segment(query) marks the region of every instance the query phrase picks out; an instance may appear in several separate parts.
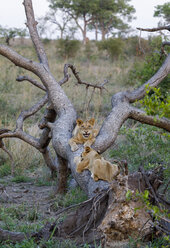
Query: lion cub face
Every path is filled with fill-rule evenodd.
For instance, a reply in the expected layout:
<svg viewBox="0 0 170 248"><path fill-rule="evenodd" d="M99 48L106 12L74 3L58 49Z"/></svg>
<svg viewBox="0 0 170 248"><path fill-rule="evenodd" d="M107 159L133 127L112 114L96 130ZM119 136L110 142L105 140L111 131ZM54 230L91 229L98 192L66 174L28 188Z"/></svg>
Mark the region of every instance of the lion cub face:
<svg viewBox="0 0 170 248"><path fill-rule="evenodd" d="M88 146L87 145L84 149L84 150L81 155L81 161L83 161L85 159L94 159L101 158L101 157L95 150Z"/></svg>
<svg viewBox="0 0 170 248"><path fill-rule="evenodd" d="M77 125L79 129L79 133L83 138L83 139L87 140L91 138L92 138L93 134L93 129L95 121L93 117L92 119L91 119L88 121L83 122L81 119L78 119L77 121Z"/></svg>
<svg viewBox="0 0 170 248"><path fill-rule="evenodd" d="M77 124L75 128L72 133L73 137L68 142L71 147L72 152L73 151L76 151L79 147L78 148L77 144L84 144L84 146L91 146L95 141L96 135L97 137L99 130L94 128L95 120L93 117L92 119L83 122L81 119L77 119Z"/></svg>

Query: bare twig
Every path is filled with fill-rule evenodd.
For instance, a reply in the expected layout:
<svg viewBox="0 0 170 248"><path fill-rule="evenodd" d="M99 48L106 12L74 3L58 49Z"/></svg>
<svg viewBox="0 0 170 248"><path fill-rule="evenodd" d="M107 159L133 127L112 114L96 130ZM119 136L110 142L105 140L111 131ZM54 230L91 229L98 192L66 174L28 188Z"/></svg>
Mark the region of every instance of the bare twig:
<svg viewBox="0 0 170 248"><path fill-rule="evenodd" d="M28 76L18 76L16 79L16 81L20 82L25 81L29 81L31 83L35 86L43 90L44 91L46 91L46 88L36 80Z"/></svg>
<svg viewBox="0 0 170 248"><path fill-rule="evenodd" d="M58 83L61 85L67 81L68 81L68 80L70 76L68 73L68 69L69 67L72 71L74 75L77 80L77 83L80 84L86 85L86 87L91 87L97 89L103 90L103 89L107 90L106 89L104 86L107 82L108 84L108 80L103 80L105 81L101 84L92 84L81 80L79 76L77 71L76 70L75 66L74 66L71 64L65 64L64 69L64 79L63 79Z"/></svg>
<svg viewBox="0 0 170 248"><path fill-rule="evenodd" d="M142 49L141 40L141 31L140 29L140 34L138 39L139 47L140 51L144 54L145 54L145 52L143 48Z"/></svg>

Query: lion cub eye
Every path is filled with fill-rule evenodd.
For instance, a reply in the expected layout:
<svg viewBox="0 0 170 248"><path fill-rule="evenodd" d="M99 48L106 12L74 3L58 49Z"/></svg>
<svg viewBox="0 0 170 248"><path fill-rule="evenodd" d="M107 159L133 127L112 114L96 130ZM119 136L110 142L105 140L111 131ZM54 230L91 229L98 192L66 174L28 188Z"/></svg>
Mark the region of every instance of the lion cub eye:
<svg viewBox="0 0 170 248"><path fill-rule="evenodd" d="M90 124L88 127L89 128L91 128Z"/></svg>
<svg viewBox="0 0 170 248"><path fill-rule="evenodd" d="M85 126L83 125L80 127L85 128Z"/></svg>

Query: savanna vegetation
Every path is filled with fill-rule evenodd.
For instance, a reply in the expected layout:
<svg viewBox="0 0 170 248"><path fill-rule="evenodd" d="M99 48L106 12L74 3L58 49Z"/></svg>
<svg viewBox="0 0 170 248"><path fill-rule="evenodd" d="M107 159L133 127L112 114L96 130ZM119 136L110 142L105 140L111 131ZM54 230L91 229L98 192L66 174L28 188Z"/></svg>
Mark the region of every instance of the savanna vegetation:
<svg viewBox="0 0 170 248"><path fill-rule="evenodd" d="M61 174L56 169L52 170L45 162L43 155L39 150L20 139L14 137L7 139L3 135L3 128L8 129L7 136L16 126L16 121L21 112L29 109L45 95L43 91L27 82L23 82L21 76L25 75L25 69L14 65L6 58L1 55L0 62L0 131L0 142L2 138L6 148L11 154L10 158L4 150L0 149L0 236L0 247L22 248L47 247L70 248L74 247L95 248L104 247L101 239L92 240L88 242L88 238L84 240L84 231L82 241L77 234L77 238L57 238L60 229L74 208L78 214L83 212L83 202L91 201L82 187L76 183L72 174L67 169L67 192L57 192ZM169 50L168 46L164 46L161 54L161 47L164 40L161 35L150 36L146 40L136 36L132 37L113 37L104 39L107 32L115 32L115 27L102 26L103 22L109 23L110 18L115 18L110 8L105 16L102 11L95 15L98 1L94 1L93 6L87 6L87 18L89 9L94 10L90 13L91 19L90 28L103 33L103 41L91 41L86 39L86 30L82 31L84 44L79 40L72 39L61 35L61 39L56 40L42 39L43 46L48 59L50 71L56 80L63 78L63 69L65 64L72 64L79 72L79 76L86 83L83 84L71 75L68 82L62 85L64 91L74 106L77 112L77 116L83 119L94 117L99 129L112 109L110 101L114 93L131 91L147 82L160 68L167 57ZM139 190L134 194L130 188L125 195L127 205L133 200L142 202L139 208L134 210L140 212L140 208L145 208L152 218L153 228L150 236L145 239L138 236L129 236L129 241L123 247L168 247L169 237L169 178L170 174L169 165L170 157L168 148L170 144L168 131L169 121L166 128L159 128L153 125L148 125L133 119L127 119L121 126L116 139L102 155L110 161L127 161L128 165L129 175L140 173L148 178L153 172L158 175L157 184L147 186L144 191ZM144 97L138 101L134 101L133 106L145 111L148 116L152 116L155 123L160 118L170 118L169 97L170 77L168 74L156 88L146 84ZM32 61L38 61L36 53L30 39L16 38L9 42L13 50ZM23 131L38 139L44 131L39 126L40 121L43 117L47 107L43 106L40 111L25 120ZM51 6L53 11L55 6L62 7L66 15L70 13L69 1L64 1L67 6L63 5L63 1L51 1ZM167 12L169 5L165 8L158 6L155 15L162 15L167 22L168 17ZM13 232L15 239L2 240L5 235L2 230ZM101 209L106 200L107 196L99 192L97 200L101 200ZM135 10L131 7L126 5L124 15L131 15ZM73 12L76 18L82 16L82 9L75 8ZM117 27L121 30L127 28L121 20L117 20ZM53 158L56 156L52 142L50 142L49 147ZM6 36L1 34L1 44L6 44ZM23 233L22 240L18 240L15 232ZM87 86L89 84L103 86L98 88ZM32 78L32 73L27 71L26 75ZM83 229L88 228L89 220ZM13 165L13 170L11 176L11 165ZM33 77L38 81L39 77ZM67 212L62 210L68 208ZM86 21L86 14L83 19ZM101 20L101 16L106 18ZM141 180L141 190L143 184Z"/></svg>

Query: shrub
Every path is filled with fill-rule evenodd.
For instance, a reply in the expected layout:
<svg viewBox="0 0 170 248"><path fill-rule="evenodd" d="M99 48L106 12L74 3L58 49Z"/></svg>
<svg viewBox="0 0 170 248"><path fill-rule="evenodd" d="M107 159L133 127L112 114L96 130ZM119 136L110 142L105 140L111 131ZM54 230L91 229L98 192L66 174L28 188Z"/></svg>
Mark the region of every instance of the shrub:
<svg viewBox="0 0 170 248"><path fill-rule="evenodd" d="M134 63L134 67L131 69L127 78L127 84L135 84L137 87L143 84L148 80L156 73L163 63L165 59L165 56L160 56L160 49L162 41L161 37L159 36L152 39L150 37L150 41L151 53L145 57L145 62L143 63L138 62L138 61ZM170 75L169 75L161 82L160 86L159 84L161 91L163 99L164 98L166 98L168 94L168 91L170 87ZM170 49L167 49L167 53L169 50Z"/></svg>
<svg viewBox="0 0 170 248"><path fill-rule="evenodd" d="M148 126L143 124L139 124L135 129L128 128L124 126L121 129L121 130L120 134L125 135L126 135L125 139L119 144L118 145L117 149L113 150L110 151L110 156L120 160L122 160L126 159L128 163L129 170L131 171L135 171L141 164L141 163L147 168L153 167L163 163L164 165L168 164L169 158L169 153L168 149L170 141L167 136L164 135L163 130L161 136L161 131L157 132L157 128L156 127Z"/></svg>
<svg viewBox="0 0 170 248"><path fill-rule="evenodd" d="M72 57L75 57L77 52L78 52L80 48L80 43L81 45L80 41L76 40L71 40L67 38L65 39L59 39L57 42L57 49L58 55L64 58L64 59Z"/></svg>
<svg viewBox="0 0 170 248"><path fill-rule="evenodd" d="M114 58L117 59L119 55L121 55L123 51L124 43L122 39L118 38L109 38L109 39L102 41L96 43L99 51L106 50L108 55L113 62Z"/></svg>

